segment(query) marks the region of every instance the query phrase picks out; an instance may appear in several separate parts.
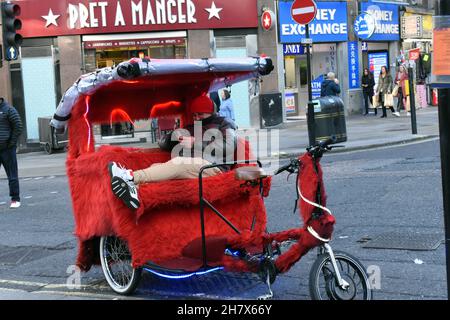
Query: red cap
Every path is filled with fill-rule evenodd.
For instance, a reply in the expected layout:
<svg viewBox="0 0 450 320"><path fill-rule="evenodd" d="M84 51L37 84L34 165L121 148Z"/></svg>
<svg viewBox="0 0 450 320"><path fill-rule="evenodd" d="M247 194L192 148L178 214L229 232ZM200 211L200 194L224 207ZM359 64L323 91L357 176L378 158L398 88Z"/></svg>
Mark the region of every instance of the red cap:
<svg viewBox="0 0 450 320"><path fill-rule="evenodd" d="M192 101L191 106L191 112L194 113L214 113L214 104L212 100L206 96L199 96Z"/></svg>

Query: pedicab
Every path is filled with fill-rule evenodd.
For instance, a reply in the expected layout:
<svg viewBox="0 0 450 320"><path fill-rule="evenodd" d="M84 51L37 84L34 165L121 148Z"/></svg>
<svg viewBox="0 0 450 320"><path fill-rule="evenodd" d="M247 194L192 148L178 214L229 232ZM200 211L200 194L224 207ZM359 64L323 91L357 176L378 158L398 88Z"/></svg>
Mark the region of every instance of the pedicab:
<svg viewBox="0 0 450 320"><path fill-rule="evenodd" d="M320 162L323 153L331 149L330 140L310 147L304 155L279 169L276 174L286 171L297 174L296 186L303 226L275 233L267 233L267 217L264 199L269 196L272 177L265 174L260 161L255 159L248 141L238 138L238 152L229 164L233 170L211 177L203 177L204 170L221 164L213 164L202 168L198 179L174 180L139 185L138 192L141 204L138 210L131 210L113 194L107 163L114 161L129 169L137 170L170 160L171 154L157 149L111 146L95 147L93 128L94 124L108 124L118 115L128 121L155 118L178 117L181 127L193 122L188 103L196 96L221 89L244 80L257 81L275 69L269 57L254 57L239 59L188 59L172 60L134 59L120 64L115 68L105 68L81 77L65 94L51 122L56 129L69 131L69 146L66 164L72 201L78 247L77 266L86 273L92 266L101 265L105 277L112 290L119 294L130 295L136 290L143 272L171 279L177 279L203 275L221 270L232 272L253 272L268 286L269 294L259 298L273 298L271 287L279 274L286 272L311 249L318 248L318 255L310 273L309 286L312 299L371 299L372 293L364 266L355 257L343 252L333 252L329 244L335 221L327 207Z"/></svg>

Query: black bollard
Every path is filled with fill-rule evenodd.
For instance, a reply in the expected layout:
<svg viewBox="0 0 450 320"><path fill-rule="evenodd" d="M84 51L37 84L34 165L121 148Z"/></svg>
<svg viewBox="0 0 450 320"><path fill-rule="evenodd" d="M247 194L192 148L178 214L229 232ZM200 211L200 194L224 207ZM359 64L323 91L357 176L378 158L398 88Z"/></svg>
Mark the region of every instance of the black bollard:
<svg viewBox="0 0 450 320"><path fill-rule="evenodd" d="M409 66L408 71L409 81L410 101L411 125L412 123L412 134L417 134L417 120L416 116L415 99L414 85L413 72L413 68Z"/></svg>

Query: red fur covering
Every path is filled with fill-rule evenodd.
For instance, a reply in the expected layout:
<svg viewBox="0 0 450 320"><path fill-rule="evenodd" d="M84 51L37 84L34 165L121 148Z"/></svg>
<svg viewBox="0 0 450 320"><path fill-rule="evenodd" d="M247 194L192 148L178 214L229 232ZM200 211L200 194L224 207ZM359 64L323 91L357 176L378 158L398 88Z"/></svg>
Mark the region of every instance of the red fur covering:
<svg viewBox="0 0 450 320"><path fill-rule="evenodd" d="M246 232L239 236L235 236L229 239L230 245L234 248L245 248L251 245L262 247L266 245L270 245L273 241L278 242L289 240L298 240L289 250L277 258L275 262L278 271L282 273L286 272L307 253L313 248L319 246L321 242L310 234L306 227L310 226L323 238L331 238L335 222L335 218L326 212L318 219L312 219L312 217L315 207L301 200L300 207L301 218L305 223L303 228L287 230L282 232L271 234L262 234ZM322 178L323 173L319 162L318 165L318 177L314 170L314 161L310 154L305 154L300 158L301 162L299 183L303 196L311 201L316 202L315 197L320 180L322 199L322 205L326 207L326 196L325 189ZM233 271L241 268L242 271L248 270L249 267L243 268L241 263L235 260L227 259L225 266L228 270Z"/></svg>
<svg viewBox="0 0 450 320"><path fill-rule="evenodd" d="M74 109L69 125L70 142L67 165L75 222L75 234L79 239L79 249L77 265L86 272L92 265L98 263L98 238L107 235L115 235L126 240L132 253L133 267L139 267L150 261L157 263L181 257L183 249L201 236L198 179L178 180L141 185L138 191L142 204L142 210L138 212L130 210L112 193L107 165L110 161L116 161L128 168L135 170L145 168L154 163L161 163L170 159L170 154L156 150L146 150L105 146L94 152L93 136L89 129L91 116L98 117L92 104L86 118L88 99L81 97ZM234 171L204 179L204 196L210 202L240 230L250 230L254 215L256 219L255 233L263 233L266 227L266 214L263 202L259 193L259 186L252 187L234 179ZM236 233L211 211L207 208L205 214L206 236L231 237ZM266 195L270 186L270 178L265 187ZM132 109L127 111L133 119Z"/></svg>
<svg viewBox="0 0 450 320"><path fill-rule="evenodd" d="M170 154L156 150L145 150L115 147L103 147L95 152L92 128L92 122L100 123L109 121L109 117L107 103L113 103L115 97L103 96L101 100L97 97L80 97L73 111L69 126L70 141L67 168L72 198L75 223L75 233L79 240L79 248L77 264L85 272L94 264L99 264L98 247L98 238L107 235L114 235L126 240L132 253L133 267L140 267L148 261L160 263L182 257L185 248L198 241L201 236L199 205L198 179L173 181L139 186L139 195L143 205L138 213L129 209L112 194L107 165L110 161L116 161L128 168L136 170L169 160ZM238 235L208 208L205 212L206 235L210 237L217 236L226 238L228 244L234 248L260 248L274 241L281 242L292 238L299 241L276 260L276 267L281 272L286 272L307 252L321 243L306 230L307 226L311 226L322 238L331 238L335 219L326 212L318 219L311 219L314 207L301 200L300 205L301 217L305 224L303 228L289 230L274 234L266 234L266 211L257 186L241 185L245 182L234 180L234 171L204 179L204 197L209 201L241 231L242 235ZM319 177L313 172L313 160L309 154L305 154L301 159L300 187L304 196L314 202L318 184L322 179L322 171L319 164ZM240 260L224 256L221 264L229 271L256 271L255 266L250 266ZM126 109L131 119L141 119L143 114L139 104L136 108L130 106ZM271 179L266 179L264 191L265 197L269 194ZM326 194L321 181L322 204L326 205ZM247 145L245 149L245 159L253 158ZM255 229L250 233L253 217L256 217Z"/></svg>

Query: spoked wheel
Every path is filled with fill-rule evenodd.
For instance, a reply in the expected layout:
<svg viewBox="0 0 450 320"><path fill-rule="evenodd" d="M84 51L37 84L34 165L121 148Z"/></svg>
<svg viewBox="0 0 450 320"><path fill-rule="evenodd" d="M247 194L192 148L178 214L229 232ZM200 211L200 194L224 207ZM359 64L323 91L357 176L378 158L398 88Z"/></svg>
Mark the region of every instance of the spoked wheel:
<svg viewBox="0 0 450 320"><path fill-rule="evenodd" d="M350 285L345 289L340 287L329 254L321 254L315 262L310 272L309 287L312 300L372 300L372 292L367 274L363 265L355 257L343 252L336 251L334 254L341 277Z"/></svg>
<svg viewBox="0 0 450 320"><path fill-rule="evenodd" d="M117 293L123 295L131 295L135 290L140 280L142 269L133 269L131 255L126 242L119 238L112 236L101 237L100 246L100 256L102 269L106 279L111 288Z"/></svg>

